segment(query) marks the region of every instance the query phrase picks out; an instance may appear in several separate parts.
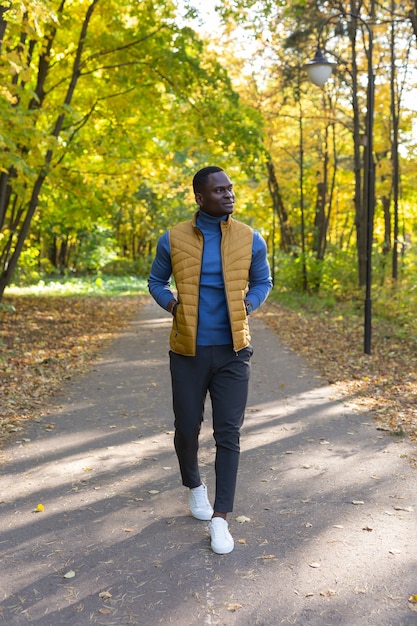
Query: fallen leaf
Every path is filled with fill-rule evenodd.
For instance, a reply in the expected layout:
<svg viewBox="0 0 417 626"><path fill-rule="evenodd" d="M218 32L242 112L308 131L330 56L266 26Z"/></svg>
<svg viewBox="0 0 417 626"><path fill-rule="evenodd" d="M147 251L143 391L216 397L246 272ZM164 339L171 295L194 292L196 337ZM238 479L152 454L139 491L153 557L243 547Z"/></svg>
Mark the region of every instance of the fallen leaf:
<svg viewBox="0 0 417 626"><path fill-rule="evenodd" d="M228 611L235 612L242 608L242 605L237 603L233 603L228 605L227 608Z"/></svg>
<svg viewBox="0 0 417 626"><path fill-rule="evenodd" d="M417 603L417 594L413 594L415 595L410 596L408 599L409 602L413 603Z"/></svg>
<svg viewBox="0 0 417 626"><path fill-rule="evenodd" d="M313 568L317 569L321 567L321 564L316 562L313 562L308 565L312 568Z"/></svg>
<svg viewBox="0 0 417 626"><path fill-rule="evenodd" d="M102 608L97 611L101 614L106 615L112 614L112 610L108 608Z"/></svg>
<svg viewBox="0 0 417 626"><path fill-rule="evenodd" d="M236 517L236 521L240 523L244 523L252 521L251 520L251 519L247 517L242 515L243 516L240 516Z"/></svg>
<svg viewBox="0 0 417 626"><path fill-rule="evenodd" d="M99 598L104 599L108 599L112 598L112 594L108 591L104 591L104 592L99 593Z"/></svg>
<svg viewBox="0 0 417 626"><path fill-rule="evenodd" d="M84 466L83 471L88 472L92 471L94 469L91 467L85 467Z"/></svg>
<svg viewBox="0 0 417 626"><path fill-rule="evenodd" d="M35 511L36 512L43 512L45 508L43 504L41 503L39 503L36 508Z"/></svg>
<svg viewBox="0 0 417 626"><path fill-rule="evenodd" d="M73 570L69 570L66 574L63 575L63 578L68 579L70 579L76 576L75 572Z"/></svg>
<svg viewBox="0 0 417 626"><path fill-rule="evenodd" d="M332 589L327 589L329 590L322 591L320 592L320 596L325 597L331 597L336 595L336 591Z"/></svg>
<svg viewBox="0 0 417 626"><path fill-rule="evenodd" d="M47 399L75 374L83 371L96 355L99 348L126 326L142 303L142 296L106 298L99 296L43 296L7 296L8 303L16 304L14 313L6 315L2 307L0 311L1 338L1 368L5 375L5 381L0 383L0 407L6 419L13 420L13 433L22 430L17 422L32 419L41 424L46 433L50 433L58 427L39 418ZM8 433L9 427L0 423L0 434Z"/></svg>
<svg viewBox="0 0 417 626"><path fill-rule="evenodd" d="M370 532L374 531L373 530L373 528L369 526L364 526L362 530Z"/></svg>
<svg viewBox="0 0 417 626"><path fill-rule="evenodd" d="M161 493L157 490L148 490L148 493L152 495L155 495Z"/></svg>
<svg viewBox="0 0 417 626"><path fill-rule="evenodd" d="M352 503L354 505L364 505L365 503L364 501L358 500L353 500Z"/></svg>

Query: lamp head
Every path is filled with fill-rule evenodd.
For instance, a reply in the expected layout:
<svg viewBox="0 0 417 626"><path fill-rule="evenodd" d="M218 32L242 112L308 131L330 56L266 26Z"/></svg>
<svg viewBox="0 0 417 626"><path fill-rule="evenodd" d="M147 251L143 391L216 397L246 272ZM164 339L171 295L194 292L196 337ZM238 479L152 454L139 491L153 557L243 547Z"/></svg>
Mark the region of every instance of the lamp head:
<svg viewBox="0 0 417 626"><path fill-rule="evenodd" d="M333 68L336 64L330 62L326 60L321 51L320 46L318 46L315 55L314 59L305 65L304 66L307 72L309 78L311 82L317 86L322 87L326 83L330 76L332 72Z"/></svg>

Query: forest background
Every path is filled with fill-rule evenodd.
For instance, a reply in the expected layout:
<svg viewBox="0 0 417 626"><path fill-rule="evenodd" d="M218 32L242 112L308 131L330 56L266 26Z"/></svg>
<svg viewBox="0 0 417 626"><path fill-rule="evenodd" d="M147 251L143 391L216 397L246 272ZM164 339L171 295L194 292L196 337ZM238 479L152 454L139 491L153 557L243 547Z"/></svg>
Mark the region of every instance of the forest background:
<svg viewBox="0 0 417 626"><path fill-rule="evenodd" d="M262 314L292 346L306 355L331 382L340 382L385 419L386 426L396 433L416 434L416 235L417 215L415 182L417 81L417 2L349 2L224 0L210 18L192 2L91 0L0 0L0 274L2 402L7 423L32 409L23 405L34 389L50 389L62 379L60 364L75 347L62 345L64 334L52 330L51 319L77 337L74 310L83 321L86 351L93 331L73 295L44 302L41 295L49 284L69 285L80 276L86 276L90 294L127 277L147 277L159 235L174 223L188 218L195 208L190 183L194 172L208 164L223 166L236 185L238 217L259 230L267 240L274 282L271 303ZM368 113L370 41L369 28L373 34L372 62L375 79L375 121L372 133L375 188L372 249L373 338L371 359L363 356L363 302L367 276L368 174L369 117ZM309 83L304 65L314 56L320 31L322 51L337 65L331 80L322 90ZM114 322L113 327L126 318L126 304L108 297L83 308ZM24 299L27 286L38 296Z"/></svg>

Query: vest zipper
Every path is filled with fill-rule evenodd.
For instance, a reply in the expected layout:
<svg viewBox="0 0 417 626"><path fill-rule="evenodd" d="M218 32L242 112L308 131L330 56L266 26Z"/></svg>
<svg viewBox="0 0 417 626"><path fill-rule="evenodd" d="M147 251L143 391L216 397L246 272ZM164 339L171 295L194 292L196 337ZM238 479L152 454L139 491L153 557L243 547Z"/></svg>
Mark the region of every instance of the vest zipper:
<svg viewBox="0 0 417 626"><path fill-rule="evenodd" d="M232 340L233 351L235 352L235 356L238 357L238 352L235 348L234 342L233 329L231 314L230 310L228 293L226 285L225 274L224 260L225 256L223 252L223 244L224 240L223 233L223 226L221 226L221 255L222 271L225 296L226 303L229 321L230 329Z"/></svg>

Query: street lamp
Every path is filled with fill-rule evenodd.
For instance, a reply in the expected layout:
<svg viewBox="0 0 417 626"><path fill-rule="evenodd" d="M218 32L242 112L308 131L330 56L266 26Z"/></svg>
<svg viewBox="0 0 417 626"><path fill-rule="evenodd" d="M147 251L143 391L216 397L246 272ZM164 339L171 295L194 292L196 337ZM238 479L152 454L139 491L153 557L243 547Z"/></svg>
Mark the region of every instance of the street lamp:
<svg viewBox="0 0 417 626"><path fill-rule="evenodd" d="M368 134L366 147L367 153L366 184L366 208L367 212L366 227L366 290L364 308L364 350L365 354L371 354L371 339L372 313L371 290L372 268L372 253L374 210L375 197L374 184L373 139L374 93L374 79L372 63L373 47L373 33L371 28L358 14L343 12L331 16L322 23L319 30L317 48L314 59L305 65L310 81L317 86L322 87L327 81L331 74L335 64L326 60L321 51L321 43L323 28L333 20L350 17L361 22L367 30L369 38L368 63L367 115L367 130Z"/></svg>

